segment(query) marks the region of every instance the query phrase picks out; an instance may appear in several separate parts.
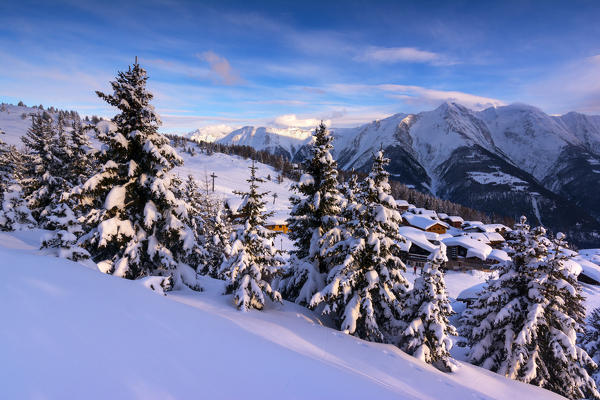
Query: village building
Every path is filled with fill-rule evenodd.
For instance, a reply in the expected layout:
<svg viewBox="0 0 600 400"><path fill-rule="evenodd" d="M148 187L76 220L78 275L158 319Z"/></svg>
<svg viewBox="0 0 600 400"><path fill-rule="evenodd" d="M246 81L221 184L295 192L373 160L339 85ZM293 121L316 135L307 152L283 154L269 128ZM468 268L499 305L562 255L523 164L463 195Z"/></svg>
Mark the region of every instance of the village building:
<svg viewBox="0 0 600 400"><path fill-rule="evenodd" d="M460 270L469 269L486 269L487 266L495 264L499 262L510 261L510 258L506 252L499 249L495 249L483 242L467 236L458 236L441 239L446 246L448 259L447 266L450 269Z"/></svg>
<svg viewBox="0 0 600 400"><path fill-rule="evenodd" d="M451 226L455 228L462 228L464 221L463 217L457 216L451 216L444 214L446 218L440 217L441 220L447 223Z"/></svg>
<svg viewBox="0 0 600 400"><path fill-rule="evenodd" d="M449 226L444 222L437 220L432 219L421 215L412 214L411 212L407 212L402 215L404 225L410 226L421 230L438 234L446 234Z"/></svg>
<svg viewBox="0 0 600 400"><path fill-rule="evenodd" d="M398 210L403 213L404 212L405 212L409 209L409 205L411 205L405 200L395 200Z"/></svg>

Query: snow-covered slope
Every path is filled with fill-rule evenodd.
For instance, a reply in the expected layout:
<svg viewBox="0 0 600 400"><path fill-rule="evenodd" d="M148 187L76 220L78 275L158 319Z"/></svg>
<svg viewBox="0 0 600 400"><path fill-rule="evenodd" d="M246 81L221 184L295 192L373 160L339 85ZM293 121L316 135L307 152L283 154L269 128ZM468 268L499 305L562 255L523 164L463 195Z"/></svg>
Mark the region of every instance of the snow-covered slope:
<svg viewBox="0 0 600 400"><path fill-rule="evenodd" d="M263 150L268 151L274 154L279 154L291 159L302 146L310 141L311 131L298 128L287 128L283 129L268 127L259 127L245 126L230 133L216 142L224 144L239 145L244 145L252 147L258 150Z"/></svg>
<svg viewBox="0 0 600 400"><path fill-rule="evenodd" d="M279 305L269 304L264 311L239 312L231 305L231 296L222 296L222 282L209 279L203 281L205 292L182 291L162 296L146 288L143 281L130 281L107 275L72 262L38 254L39 233L30 232L17 234L0 233L0 311L6 323L0 325L0 354L3 398L92 399L230 399L234 398L289 399L323 398L372 399L559 399L557 395L533 386L509 380L485 370L462 363L457 373L444 374L389 345L369 343L324 327L311 311L290 303Z"/></svg>
<svg viewBox="0 0 600 400"><path fill-rule="evenodd" d="M186 134L187 135L184 136L196 141L213 142L219 140L238 128L229 126L224 124L220 124L218 125L212 125L199 128Z"/></svg>

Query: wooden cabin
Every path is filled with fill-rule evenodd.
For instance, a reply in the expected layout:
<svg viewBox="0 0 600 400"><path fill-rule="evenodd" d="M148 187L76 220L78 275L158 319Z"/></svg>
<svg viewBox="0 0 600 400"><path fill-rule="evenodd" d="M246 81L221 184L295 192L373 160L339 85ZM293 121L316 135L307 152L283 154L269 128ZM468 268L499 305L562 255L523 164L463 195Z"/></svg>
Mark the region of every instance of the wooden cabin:
<svg viewBox="0 0 600 400"><path fill-rule="evenodd" d="M288 232L288 227L286 223L272 223L264 225L266 228L274 231L281 232L287 234Z"/></svg>
<svg viewBox="0 0 600 400"><path fill-rule="evenodd" d="M406 213L402 215L404 224L424 231L429 232L440 234L446 234L449 225L441 221L436 220L423 216L410 213Z"/></svg>

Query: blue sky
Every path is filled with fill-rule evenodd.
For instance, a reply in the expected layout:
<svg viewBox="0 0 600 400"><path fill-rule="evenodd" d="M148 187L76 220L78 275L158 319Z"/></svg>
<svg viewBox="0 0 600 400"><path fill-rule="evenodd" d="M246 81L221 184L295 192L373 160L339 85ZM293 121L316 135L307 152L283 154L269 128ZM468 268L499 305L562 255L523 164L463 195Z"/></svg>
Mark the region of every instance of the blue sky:
<svg viewBox="0 0 600 400"><path fill-rule="evenodd" d="M280 1L264 2L147 0L138 2L37 1L0 1L0 101L50 105L77 110L84 114L112 115L113 111L94 95L95 90L106 91L117 70L126 69L137 55L150 76L149 86L156 96L154 103L164 122L163 130L185 132L204 125L221 124L233 125L256 124L311 126L318 119L330 120L334 126L351 126L395 113L430 110L444 101L455 101L476 109L515 102L526 102L554 114L573 110L600 115L600 4L596 1L456 1Z"/></svg>

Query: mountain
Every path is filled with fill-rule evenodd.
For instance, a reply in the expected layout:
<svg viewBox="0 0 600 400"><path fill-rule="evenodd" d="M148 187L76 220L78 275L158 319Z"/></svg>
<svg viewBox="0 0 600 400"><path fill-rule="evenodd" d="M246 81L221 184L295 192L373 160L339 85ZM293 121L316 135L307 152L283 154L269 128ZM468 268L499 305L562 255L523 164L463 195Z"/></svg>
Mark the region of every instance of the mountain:
<svg viewBox="0 0 600 400"><path fill-rule="evenodd" d="M295 154L305 145L311 140L311 130L304 130L300 128L287 128L259 127L245 126L230 133L216 142L231 145L244 145L252 147L258 150L264 150L277 155L281 155L291 160Z"/></svg>
<svg viewBox="0 0 600 400"><path fill-rule="evenodd" d="M388 170L394 179L425 192L484 211L517 218L523 213L534 224L542 224L552 229L567 232L575 242L581 245L600 245L599 224L600 212L600 117L571 113L560 116L551 116L532 106L519 104L474 111L455 103L445 103L436 109L415 114L397 114L353 128L332 128L334 139L334 155L342 169L369 170L372 152L382 146L391 160ZM308 140L294 142L294 146L275 129L244 127L246 135L238 134L236 144L243 144L286 155L296 162L306 156Z"/></svg>
<svg viewBox="0 0 600 400"><path fill-rule="evenodd" d="M199 128L186 134L185 137L189 138L196 141L213 142L222 138L238 128L233 127L223 124L217 125L212 125Z"/></svg>

